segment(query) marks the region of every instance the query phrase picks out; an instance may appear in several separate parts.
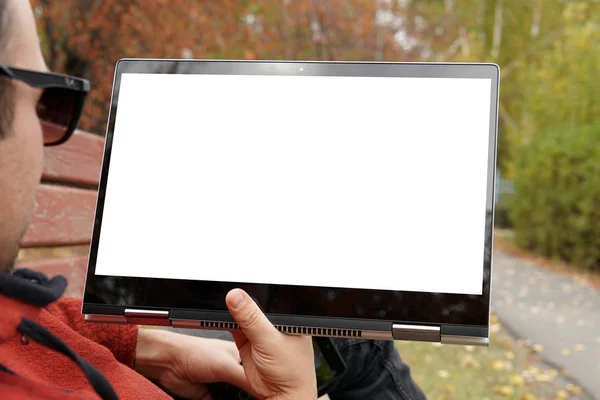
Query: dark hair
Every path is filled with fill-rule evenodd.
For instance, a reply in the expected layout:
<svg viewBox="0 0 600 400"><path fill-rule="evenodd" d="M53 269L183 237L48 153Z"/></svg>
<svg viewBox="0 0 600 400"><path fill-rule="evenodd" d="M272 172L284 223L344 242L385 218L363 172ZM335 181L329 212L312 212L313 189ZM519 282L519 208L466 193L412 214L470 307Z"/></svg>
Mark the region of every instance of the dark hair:
<svg viewBox="0 0 600 400"><path fill-rule="evenodd" d="M12 123L13 115L12 88L13 89L11 80L6 77L0 77L0 139L8 134L8 131ZM9 11L9 0L0 0L0 64L8 64L11 60L9 45L10 40Z"/></svg>

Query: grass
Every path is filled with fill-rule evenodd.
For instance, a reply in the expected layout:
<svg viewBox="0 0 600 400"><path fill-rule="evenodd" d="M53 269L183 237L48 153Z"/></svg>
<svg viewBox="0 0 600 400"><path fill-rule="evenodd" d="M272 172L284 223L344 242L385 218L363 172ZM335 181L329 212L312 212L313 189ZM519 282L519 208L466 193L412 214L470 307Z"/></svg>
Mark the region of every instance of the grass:
<svg viewBox="0 0 600 400"><path fill-rule="evenodd" d="M411 367L412 375L429 399L491 400L500 399L523 400L546 399L585 399L579 387L571 384L564 376L565 372L555 370L541 362L535 351L527 346L524 342L515 340L500 324L493 315L491 342L489 347L458 346L416 342L397 342L397 347L402 357Z"/></svg>

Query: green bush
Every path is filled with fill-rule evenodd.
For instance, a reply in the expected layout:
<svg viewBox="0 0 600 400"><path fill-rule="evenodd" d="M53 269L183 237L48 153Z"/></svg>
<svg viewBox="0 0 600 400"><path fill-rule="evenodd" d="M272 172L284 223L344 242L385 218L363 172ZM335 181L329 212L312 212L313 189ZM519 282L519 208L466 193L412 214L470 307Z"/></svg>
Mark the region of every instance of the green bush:
<svg viewBox="0 0 600 400"><path fill-rule="evenodd" d="M530 143L524 147L516 164L514 181L515 193L510 203L510 217L514 225L516 245L541 253L549 258L559 258L584 268L600 271L600 120L596 124L584 126L566 126L540 131Z"/></svg>
<svg viewBox="0 0 600 400"><path fill-rule="evenodd" d="M494 225L496 228L507 229L511 229L514 227L511 220L508 208L501 206L497 205L495 211Z"/></svg>

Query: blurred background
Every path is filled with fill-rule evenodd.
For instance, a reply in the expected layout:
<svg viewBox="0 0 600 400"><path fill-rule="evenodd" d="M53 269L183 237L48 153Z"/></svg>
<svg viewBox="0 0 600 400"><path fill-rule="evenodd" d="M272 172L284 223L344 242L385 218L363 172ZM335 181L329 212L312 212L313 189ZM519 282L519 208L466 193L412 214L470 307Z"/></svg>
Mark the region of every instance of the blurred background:
<svg viewBox="0 0 600 400"><path fill-rule="evenodd" d="M600 399L600 0L581 0L207 0L32 0L49 69L88 78L93 87L79 128L104 136L115 63L122 57L404 61L493 61L501 66L497 195L493 291L492 344L488 349L398 342L399 351L412 368L412 374L430 399Z"/></svg>

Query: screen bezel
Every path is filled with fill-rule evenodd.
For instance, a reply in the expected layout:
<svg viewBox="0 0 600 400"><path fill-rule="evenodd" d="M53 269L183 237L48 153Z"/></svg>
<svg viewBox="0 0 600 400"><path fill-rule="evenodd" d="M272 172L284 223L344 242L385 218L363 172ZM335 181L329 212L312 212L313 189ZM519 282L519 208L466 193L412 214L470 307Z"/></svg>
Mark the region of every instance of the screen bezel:
<svg viewBox="0 0 600 400"><path fill-rule="evenodd" d="M241 287L253 296L267 314L342 319L462 325L488 327L489 321L496 156L499 68L496 64L346 62L188 60L122 59L116 65L100 180L95 220L92 236L84 296L84 309L96 306L124 306L132 308L195 310L226 312L225 295L232 288ZM475 295L339 288L316 288L302 286L199 281L166 279L101 276L95 274L95 269L116 116L118 105L120 78L123 73L208 74L233 75L261 75L387 77L468 78L490 79L491 87L486 205L485 242L482 266L484 270L481 295ZM170 140L166 133L165 140Z"/></svg>

